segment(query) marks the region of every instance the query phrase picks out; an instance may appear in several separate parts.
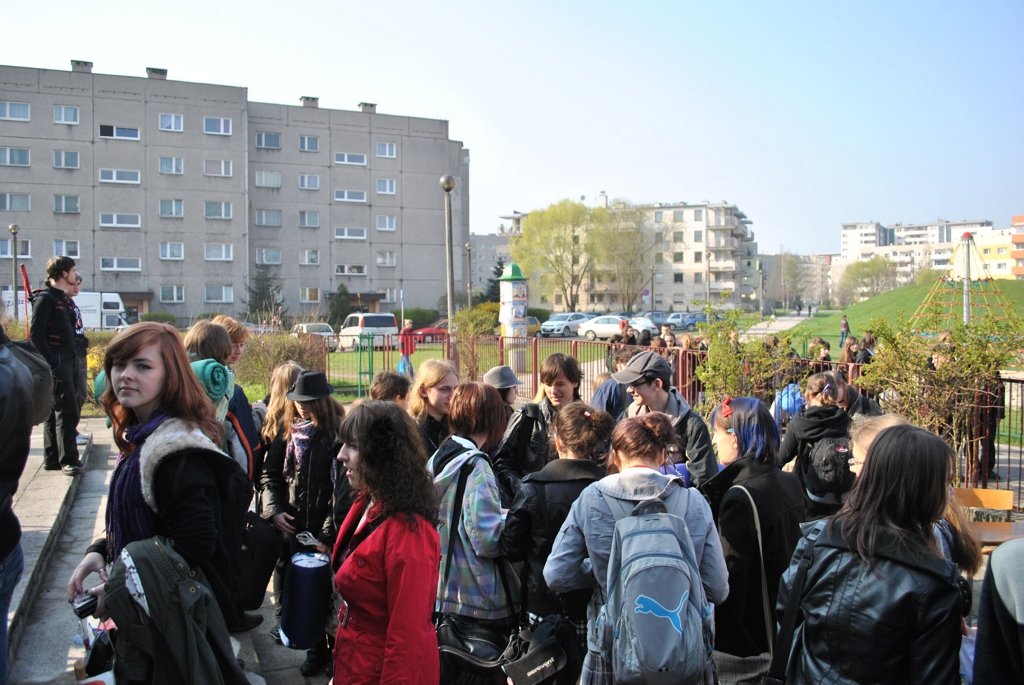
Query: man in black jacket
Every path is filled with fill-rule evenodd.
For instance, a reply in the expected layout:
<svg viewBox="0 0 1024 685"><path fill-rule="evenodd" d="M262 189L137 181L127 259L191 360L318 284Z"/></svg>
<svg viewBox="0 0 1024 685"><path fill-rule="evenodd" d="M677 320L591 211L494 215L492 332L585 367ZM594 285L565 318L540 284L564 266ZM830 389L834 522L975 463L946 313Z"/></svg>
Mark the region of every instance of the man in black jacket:
<svg viewBox="0 0 1024 685"><path fill-rule="evenodd" d="M76 391L76 380L78 372L78 360L75 347L75 333L71 321L71 300L66 294L77 281L78 275L74 260L68 257L54 257L47 261L47 287L32 295L31 339L37 349L50 364L54 377L54 395L51 413L44 425L44 470L62 470L67 476L76 476L82 471L76 439L80 411Z"/></svg>
<svg viewBox="0 0 1024 685"><path fill-rule="evenodd" d="M21 530L19 521L13 510L13 500L29 454L32 425L31 411L34 405L32 378L28 369L16 359L8 347L9 340L0 326L0 436L4 436L0 443L0 617L0 677L0 681L6 682L8 645L7 640L7 616L13 592L23 572L23 556L20 544ZM0 302L0 324L5 319Z"/></svg>

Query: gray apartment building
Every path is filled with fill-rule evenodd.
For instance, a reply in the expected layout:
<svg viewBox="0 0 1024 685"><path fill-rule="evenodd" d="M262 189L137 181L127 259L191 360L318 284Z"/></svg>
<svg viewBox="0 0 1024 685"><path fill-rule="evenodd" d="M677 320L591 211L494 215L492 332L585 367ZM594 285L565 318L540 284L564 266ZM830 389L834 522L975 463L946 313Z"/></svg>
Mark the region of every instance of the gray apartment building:
<svg viewBox="0 0 1024 685"><path fill-rule="evenodd" d="M374 104L362 103L357 111L320 109L316 97L303 97L296 106L251 102L244 87L172 81L163 69L148 69L146 78L93 73L90 62L73 61L71 72L0 65L0 225L19 224L19 262L27 264L34 288L43 283L45 261L54 254L75 257L87 290L117 292L140 312L167 311L184 323L202 312L246 313L246 287L257 266L265 267L280 286L287 313L310 320L324 313L328 296L342 284L368 309L386 311L405 306L434 307L445 291L444 196L437 180L446 173L457 178L453 192L453 244L461 246L469 239L469 152L460 142L448 139L448 121L379 114ZM6 229L0 245L0 266L12 256ZM465 280L461 260L455 259L455 281Z"/></svg>

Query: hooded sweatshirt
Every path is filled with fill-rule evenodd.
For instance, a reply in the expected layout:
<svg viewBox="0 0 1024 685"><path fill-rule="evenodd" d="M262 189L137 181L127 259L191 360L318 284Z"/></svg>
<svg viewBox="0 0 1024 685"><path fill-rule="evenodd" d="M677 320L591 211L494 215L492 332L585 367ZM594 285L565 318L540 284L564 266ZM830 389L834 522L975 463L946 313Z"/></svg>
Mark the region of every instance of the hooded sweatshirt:
<svg viewBox="0 0 1024 685"><path fill-rule="evenodd" d="M819 439L847 437L852 419L841 407L833 406L807 406L803 412L792 419L787 430L778 454L778 464L782 466L808 452ZM835 504L823 505L810 497L805 482L805 473L810 464L802 463L807 460L798 460L796 472L804 488L805 496L805 521L837 512L839 507Z"/></svg>
<svg viewBox="0 0 1024 685"><path fill-rule="evenodd" d="M427 469L432 475L439 502L438 528L440 537L441 565L439 571L437 611L490 620L503 619L513 614L498 571L499 543L504 524L497 481L487 455L466 438L451 435L428 461ZM458 521L452 522L459 474L464 464L469 471ZM449 545L451 545L451 569L447 569Z"/></svg>

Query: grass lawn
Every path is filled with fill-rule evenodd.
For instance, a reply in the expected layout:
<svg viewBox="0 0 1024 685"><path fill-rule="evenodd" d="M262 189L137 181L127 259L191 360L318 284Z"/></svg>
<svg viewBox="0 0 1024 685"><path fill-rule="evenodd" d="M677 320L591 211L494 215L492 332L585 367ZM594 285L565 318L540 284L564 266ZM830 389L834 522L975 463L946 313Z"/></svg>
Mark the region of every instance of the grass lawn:
<svg viewBox="0 0 1024 685"><path fill-rule="evenodd" d="M901 287L874 297L841 310L816 313L814 317L792 329L794 337L810 339L815 336L821 336L831 342L834 359L838 356L839 329L841 316L845 313L849 321L852 335L861 335L865 330L870 328L871 321L879 317L894 320L901 315L907 318L911 316L928 294L931 286L914 284ZM1009 300L1014 311L1019 313L1024 312L1024 281L998 280L997 285L1004 295Z"/></svg>

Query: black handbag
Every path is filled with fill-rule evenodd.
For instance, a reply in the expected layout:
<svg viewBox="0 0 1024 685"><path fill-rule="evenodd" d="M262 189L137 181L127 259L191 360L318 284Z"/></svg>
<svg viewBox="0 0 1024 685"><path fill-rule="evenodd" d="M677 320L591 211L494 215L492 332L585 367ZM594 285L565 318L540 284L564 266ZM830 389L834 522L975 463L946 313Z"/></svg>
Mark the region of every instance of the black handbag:
<svg viewBox="0 0 1024 685"><path fill-rule="evenodd" d="M510 628L498 621L486 621L453 614L437 614L435 622L441 665L441 685L452 682L462 673L489 676L497 675L502 665L519 656L522 648L518 627L514 625ZM473 461L467 461L460 470L450 522L444 581L441 587L446 588L451 569L453 553L453 536L457 533L466 485ZM498 559L497 566L507 598L511 604L512 599L502 561Z"/></svg>
<svg viewBox="0 0 1024 685"><path fill-rule="evenodd" d="M243 546L239 571L239 595L241 606L244 610L255 611L262 606L270 579L281 553L282 545L281 535L274 526L254 512L246 512L246 519L243 534Z"/></svg>

